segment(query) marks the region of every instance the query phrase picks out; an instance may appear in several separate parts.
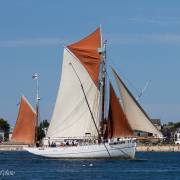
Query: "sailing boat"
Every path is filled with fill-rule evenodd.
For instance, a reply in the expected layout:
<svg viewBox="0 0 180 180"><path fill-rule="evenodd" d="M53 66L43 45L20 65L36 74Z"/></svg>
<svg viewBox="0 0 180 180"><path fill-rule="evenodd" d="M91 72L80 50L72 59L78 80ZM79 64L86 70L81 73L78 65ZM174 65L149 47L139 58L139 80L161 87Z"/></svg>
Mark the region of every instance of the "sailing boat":
<svg viewBox="0 0 180 180"><path fill-rule="evenodd" d="M11 139L11 143L16 144L24 144L33 145L35 142L35 138L36 120L36 113L32 106L31 105L28 101L24 95L23 97L22 95L20 104L19 109L19 111L15 127L13 131L12 137Z"/></svg>
<svg viewBox="0 0 180 180"><path fill-rule="evenodd" d="M116 78L119 89L125 91L122 95L129 96L124 98L125 108L120 104L112 83L107 83L106 58L106 43L102 43L101 29L99 27L97 30L85 38L64 48L64 52L60 85L54 110L48 131L46 137L43 141L44 146L39 148L34 147L25 149L34 154L46 157L57 158L112 158L116 157L125 158L134 158L136 145L134 134L134 130L149 123L151 127L151 132L159 136L160 134L151 123L135 100L129 93L129 92L121 82L122 86L119 85L119 77L113 69L113 74ZM126 108L132 109L128 106L133 106L135 115L137 116L131 117L132 113L131 110L126 110ZM140 121L137 126L133 124L133 121ZM134 103L130 102L127 102L129 97ZM140 126L140 124L145 122L146 124ZM50 147L51 144L57 147ZM110 97L108 102L106 97ZM144 129L148 131L149 133L149 129Z"/></svg>

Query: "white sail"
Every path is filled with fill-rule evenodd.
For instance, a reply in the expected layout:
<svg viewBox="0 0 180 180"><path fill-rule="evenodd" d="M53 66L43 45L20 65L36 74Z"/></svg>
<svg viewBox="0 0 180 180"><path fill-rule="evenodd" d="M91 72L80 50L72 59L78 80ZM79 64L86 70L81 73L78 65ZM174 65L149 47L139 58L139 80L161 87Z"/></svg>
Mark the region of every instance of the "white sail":
<svg viewBox="0 0 180 180"><path fill-rule="evenodd" d="M82 82L89 105L94 117L97 126L98 126L99 108L99 92L96 86L87 71L77 58L70 52L70 50L65 48L64 51L62 70L61 81L56 102L49 129L48 128L47 137L57 137L68 138L66 137L80 138L84 137L88 132L92 136L97 136L97 131L94 124L84 95L79 81L77 75L79 76L81 82Z"/></svg>
<svg viewBox="0 0 180 180"><path fill-rule="evenodd" d="M130 125L133 130L135 130L147 132L151 133L155 136L157 137L161 137L163 136L161 132L154 126L147 115L135 99L125 85L117 74L113 68L112 70L113 74L115 78L118 88L119 91L122 97L122 101L124 109L124 111L126 115Z"/></svg>

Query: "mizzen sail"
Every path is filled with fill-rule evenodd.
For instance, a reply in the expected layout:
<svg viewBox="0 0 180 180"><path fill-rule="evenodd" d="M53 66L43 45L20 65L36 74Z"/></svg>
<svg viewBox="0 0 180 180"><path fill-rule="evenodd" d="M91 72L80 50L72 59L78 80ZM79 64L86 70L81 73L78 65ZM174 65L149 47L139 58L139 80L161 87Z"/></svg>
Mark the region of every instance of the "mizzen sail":
<svg viewBox="0 0 180 180"><path fill-rule="evenodd" d="M134 130L142 131L151 133L155 136L157 137L161 137L163 136L161 132L153 125L149 117L148 116L136 100L123 82L114 69L112 69L113 74L115 78L118 88L122 97L122 104L123 102L124 111L131 127Z"/></svg>
<svg viewBox="0 0 180 180"><path fill-rule="evenodd" d="M113 88L111 84L110 85L110 106L109 110L108 125L108 136L109 138L116 137L126 137L133 136L133 131L130 126L121 106Z"/></svg>
<svg viewBox="0 0 180 180"><path fill-rule="evenodd" d="M32 106L31 106L27 100L24 96L22 96L20 104L19 112L16 123L15 128L14 128L11 140L14 143L32 144L36 143L35 142L35 136L36 118L36 113Z"/></svg>
<svg viewBox="0 0 180 180"><path fill-rule="evenodd" d="M64 49L63 62L62 68L61 79L56 102L50 125L47 133L47 137L58 137L65 138L69 137L78 138L83 138L87 134L97 137L98 134L93 121L86 101L82 90L81 83L82 83L86 96L89 105L95 121L95 122L98 127L99 107L99 101L100 97L98 88L97 87L98 77L99 73L100 57L98 53L98 48L100 48L100 41L101 37L99 28L97 30L86 38L78 42L68 46Z"/></svg>

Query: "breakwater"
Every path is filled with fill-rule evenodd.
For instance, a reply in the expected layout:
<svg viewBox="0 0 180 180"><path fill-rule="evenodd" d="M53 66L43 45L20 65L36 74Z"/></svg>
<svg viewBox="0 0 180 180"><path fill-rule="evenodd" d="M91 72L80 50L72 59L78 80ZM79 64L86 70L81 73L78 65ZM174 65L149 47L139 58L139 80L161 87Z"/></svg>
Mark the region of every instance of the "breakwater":
<svg viewBox="0 0 180 180"><path fill-rule="evenodd" d="M137 145L136 151L141 152L154 152L152 151L157 152L180 152L180 145L153 145L155 146L151 145L143 146L145 145L139 145L138 147Z"/></svg>

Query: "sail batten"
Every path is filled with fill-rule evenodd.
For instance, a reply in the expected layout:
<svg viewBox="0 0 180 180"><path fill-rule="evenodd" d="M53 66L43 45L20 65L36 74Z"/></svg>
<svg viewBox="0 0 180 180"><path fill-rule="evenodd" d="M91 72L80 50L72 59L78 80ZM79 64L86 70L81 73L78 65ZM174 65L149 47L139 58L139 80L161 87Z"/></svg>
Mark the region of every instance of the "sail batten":
<svg viewBox="0 0 180 180"><path fill-rule="evenodd" d="M11 142L16 143L30 144L34 144L35 142L35 136L36 118L36 113L32 106L30 104L24 96L22 96L20 104L19 111L15 127L13 131L12 138L11 137Z"/></svg>
<svg viewBox="0 0 180 180"><path fill-rule="evenodd" d="M140 105L133 96L121 79L113 68L112 67L112 71L116 81L118 88L119 91L122 97L122 102L124 107L124 111L131 127L134 130L142 131L151 133L155 136L158 137L162 137L162 133L153 125L150 119L146 113Z"/></svg>

